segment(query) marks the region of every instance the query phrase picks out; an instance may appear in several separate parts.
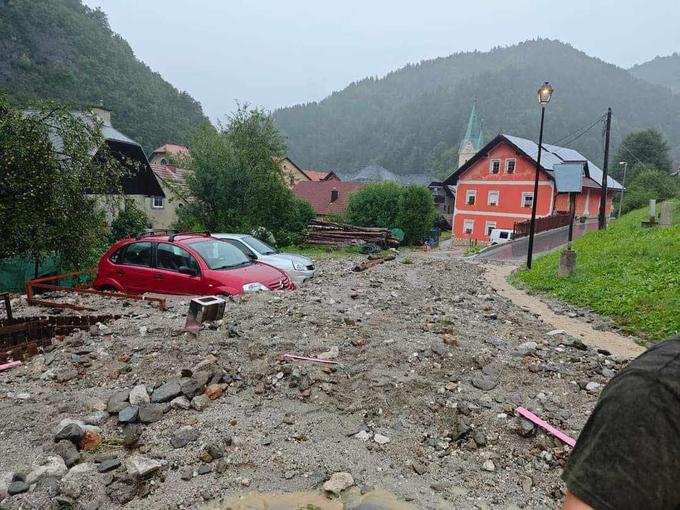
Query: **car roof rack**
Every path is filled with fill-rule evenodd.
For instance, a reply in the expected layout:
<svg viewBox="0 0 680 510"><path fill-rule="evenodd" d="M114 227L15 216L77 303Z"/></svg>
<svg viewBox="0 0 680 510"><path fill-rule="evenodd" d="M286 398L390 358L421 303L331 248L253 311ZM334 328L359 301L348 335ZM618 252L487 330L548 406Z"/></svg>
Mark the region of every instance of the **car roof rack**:
<svg viewBox="0 0 680 510"><path fill-rule="evenodd" d="M149 228L137 233L133 236L136 240L140 240L144 237L158 235L166 235L164 234L171 235L177 231L170 229L151 229Z"/></svg>
<svg viewBox="0 0 680 510"><path fill-rule="evenodd" d="M199 232L195 231L191 231L187 232L175 232L170 235L168 239L168 241L173 242L177 236L192 235L199 235L207 237L211 237L211 233L207 231L203 231Z"/></svg>

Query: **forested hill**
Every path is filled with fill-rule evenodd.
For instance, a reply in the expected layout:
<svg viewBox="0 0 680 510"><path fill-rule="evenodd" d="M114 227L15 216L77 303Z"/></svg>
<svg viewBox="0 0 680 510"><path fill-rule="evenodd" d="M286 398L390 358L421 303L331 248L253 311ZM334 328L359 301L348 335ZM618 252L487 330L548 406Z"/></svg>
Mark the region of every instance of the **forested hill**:
<svg viewBox="0 0 680 510"><path fill-rule="evenodd" d="M630 72L637 77L653 83L666 86L672 89L675 93L680 93L680 54L676 53L669 56L659 57L645 63L631 67Z"/></svg>
<svg viewBox="0 0 680 510"><path fill-rule="evenodd" d="M477 97L477 106L483 120L487 140L500 132L537 139L540 118L535 90L546 80L550 80L556 90L546 113L546 141L555 143L582 127L590 125L611 106L614 113L613 143L615 147L630 130L654 127L660 129L669 140L676 158L680 155L680 95L673 95L669 89L638 79L625 70L589 56L564 43L550 40L537 40L486 52L460 53L407 66L379 79L370 78L354 83L321 101L282 109L275 112L275 121L287 137L291 157L304 167L325 169L351 173L368 164L377 164L398 173L423 173L443 175L453 169L458 144L463 136L473 100ZM597 161L601 161L603 140L601 130L598 126L569 144Z"/></svg>
<svg viewBox="0 0 680 510"><path fill-rule="evenodd" d="M14 101L22 103L35 99L53 99L74 104L79 107L85 104L98 104L101 99L105 106L113 110L113 125L140 143L147 151L165 143L189 143L192 131L205 119L200 104L185 92L180 92L136 58L126 40L111 31L104 13L84 6L79 0L0 0L0 91L7 92ZM150 38L159 35L150 28Z"/></svg>

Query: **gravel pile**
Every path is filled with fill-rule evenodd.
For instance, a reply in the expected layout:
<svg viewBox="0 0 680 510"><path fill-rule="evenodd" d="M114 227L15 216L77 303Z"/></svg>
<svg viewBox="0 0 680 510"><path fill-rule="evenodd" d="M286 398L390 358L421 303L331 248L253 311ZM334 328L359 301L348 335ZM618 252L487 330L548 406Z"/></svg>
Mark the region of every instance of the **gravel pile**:
<svg viewBox="0 0 680 510"><path fill-rule="evenodd" d="M623 361L551 329L530 312L505 301L483 283L480 266L410 254L406 265L403 257L356 274L350 270L361 258L323 258L317 262L324 274L296 291L253 295L228 302L224 320L206 325L197 338L182 333L189 299L172 297L165 313L149 303L110 301L91 296L62 298L96 307L99 313L124 314L121 319L55 340L51 350L30 359L23 367L0 374L0 441L3 446L0 480L1 508L195 508L255 491L285 493L312 491L332 499L384 489L418 508L559 508L565 487L558 477L571 449L513 413L521 405L576 438L605 383L623 367ZM334 360L335 366L288 360L286 353ZM39 315L46 311L17 303L15 315Z"/></svg>

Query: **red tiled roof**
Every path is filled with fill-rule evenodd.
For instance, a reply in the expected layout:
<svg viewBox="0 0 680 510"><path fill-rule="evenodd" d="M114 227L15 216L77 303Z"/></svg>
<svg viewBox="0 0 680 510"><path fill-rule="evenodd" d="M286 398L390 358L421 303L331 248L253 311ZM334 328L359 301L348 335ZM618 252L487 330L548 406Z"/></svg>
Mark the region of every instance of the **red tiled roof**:
<svg viewBox="0 0 680 510"><path fill-rule="evenodd" d="M165 144L153 151L154 155L155 153L163 154L167 153L175 156L189 154L190 152L189 148L185 146L181 145L169 144Z"/></svg>
<svg viewBox="0 0 680 510"><path fill-rule="evenodd" d="M303 172L308 176L310 180L316 182L321 181L332 180L341 181L334 172L328 172L309 169L305 169Z"/></svg>
<svg viewBox="0 0 680 510"><path fill-rule="evenodd" d="M187 169L179 168L173 165L151 164L152 169L155 175L163 182L167 182L171 185L175 185L183 187L186 186L186 176L192 172Z"/></svg>
<svg viewBox="0 0 680 510"><path fill-rule="evenodd" d="M302 181L297 183L293 189L294 194L301 199L307 200L312 206L315 212L319 215L335 214L344 212L347 206L350 193L364 186L364 183L352 182L328 181ZM331 203L331 194L333 190L337 190L338 194L338 199Z"/></svg>

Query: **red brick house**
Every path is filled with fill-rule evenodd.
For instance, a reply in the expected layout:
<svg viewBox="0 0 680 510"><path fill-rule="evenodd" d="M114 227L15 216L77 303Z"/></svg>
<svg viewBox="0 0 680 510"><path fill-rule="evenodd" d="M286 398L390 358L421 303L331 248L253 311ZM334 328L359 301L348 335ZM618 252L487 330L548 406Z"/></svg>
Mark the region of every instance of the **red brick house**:
<svg viewBox="0 0 680 510"><path fill-rule="evenodd" d="M307 201L311 204L317 216L323 216L331 214L339 214L345 211L348 204L350 193L364 186L366 184L355 182L343 182L331 180L324 181L299 181L292 190L296 197Z"/></svg>
<svg viewBox="0 0 680 510"><path fill-rule="evenodd" d="M501 134L485 146L444 181L444 185L456 185L456 195L452 231L455 238L487 241L492 228L513 229L514 223L525 221L531 217L534 182L538 144L530 140ZM598 217L603 172L597 166L573 149L543 144L537 204L537 218L569 211L569 195L556 192L553 167L565 163L583 163L582 190L576 197L576 217ZM608 217L612 207L613 194L622 190L622 186L609 176L606 211Z"/></svg>

